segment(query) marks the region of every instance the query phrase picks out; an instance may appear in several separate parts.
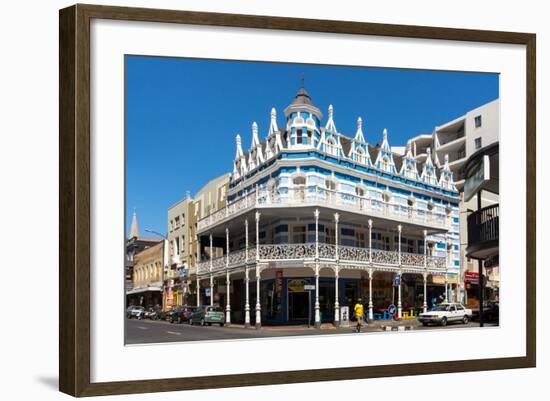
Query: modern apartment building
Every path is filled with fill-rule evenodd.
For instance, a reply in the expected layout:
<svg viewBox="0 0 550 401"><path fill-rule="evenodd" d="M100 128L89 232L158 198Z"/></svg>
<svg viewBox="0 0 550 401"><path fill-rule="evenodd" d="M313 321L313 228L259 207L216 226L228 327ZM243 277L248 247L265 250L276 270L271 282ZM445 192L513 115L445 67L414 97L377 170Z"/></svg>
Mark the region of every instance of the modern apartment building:
<svg viewBox="0 0 550 401"><path fill-rule="evenodd" d="M426 158L428 151L432 152L435 165L440 166L444 160L445 155L448 155L449 167L454 174L456 189L460 192L461 200L459 207L460 213L460 235L461 263L462 269L460 278L462 293L461 300L466 303L477 298L477 283L475 279L477 271L477 264L466 256L465 250L468 243L467 224L467 217L469 213L477 208L477 198L475 197L468 202L463 202L464 176L463 167L470 156L481 149L499 141L500 129L500 103L497 99L470 111L455 119L435 127L433 133L420 135L410 140L413 155L418 162L423 162ZM482 197L482 207L498 204L498 195L486 191ZM490 286L497 287L499 274L498 269L492 269Z"/></svg>

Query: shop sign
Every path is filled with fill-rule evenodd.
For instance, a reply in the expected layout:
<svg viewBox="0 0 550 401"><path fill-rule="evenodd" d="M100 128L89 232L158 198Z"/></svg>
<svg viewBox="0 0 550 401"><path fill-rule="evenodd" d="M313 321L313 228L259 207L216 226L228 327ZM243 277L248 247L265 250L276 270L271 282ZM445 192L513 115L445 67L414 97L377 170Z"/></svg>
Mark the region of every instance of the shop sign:
<svg viewBox="0 0 550 401"><path fill-rule="evenodd" d="M478 283L479 279L479 274L478 272L466 271L465 274L465 282L476 283Z"/></svg>
<svg viewBox="0 0 550 401"><path fill-rule="evenodd" d="M443 275L434 275L436 274L432 275L432 283L435 284L445 284L445 276Z"/></svg>
<svg viewBox="0 0 550 401"><path fill-rule="evenodd" d="M288 291L291 292L304 292L305 290L304 286L309 283L309 281L305 279L293 279L288 281Z"/></svg>
<svg viewBox="0 0 550 401"><path fill-rule="evenodd" d="M210 297L211 293L211 289L209 288L205 288L205 295L208 297Z"/></svg>
<svg viewBox="0 0 550 401"><path fill-rule="evenodd" d="M315 285L307 284L305 285L304 286L304 290L307 291L311 291L315 290Z"/></svg>

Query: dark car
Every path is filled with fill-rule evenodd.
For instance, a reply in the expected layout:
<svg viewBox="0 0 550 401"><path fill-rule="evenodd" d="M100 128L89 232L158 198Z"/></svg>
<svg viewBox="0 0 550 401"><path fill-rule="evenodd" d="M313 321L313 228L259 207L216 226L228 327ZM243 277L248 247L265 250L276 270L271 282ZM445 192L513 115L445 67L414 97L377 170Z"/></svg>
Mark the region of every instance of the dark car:
<svg viewBox="0 0 550 401"><path fill-rule="evenodd" d="M181 306L177 306L173 308L166 312L165 319L167 321L171 323L175 323L178 319L178 315L183 311L183 307Z"/></svg>
<svg viewBox="0 0 550 401"><path fill-rule="evenodd" d="M485 301L483 304L483 323L494 323L499 324L499 301ZM477 310L473 310L472 321L479 321L479 309L475 309Z"/></svg>
<svg viewBox="0 0 550 401"><path fill-rule="evenodd" d="M198 310L198 307L188 306L184 306L179 308L178 308L171 314L170 318L170 322L173 323L177 323L190 322L190 319L193 314Z"/></svg>

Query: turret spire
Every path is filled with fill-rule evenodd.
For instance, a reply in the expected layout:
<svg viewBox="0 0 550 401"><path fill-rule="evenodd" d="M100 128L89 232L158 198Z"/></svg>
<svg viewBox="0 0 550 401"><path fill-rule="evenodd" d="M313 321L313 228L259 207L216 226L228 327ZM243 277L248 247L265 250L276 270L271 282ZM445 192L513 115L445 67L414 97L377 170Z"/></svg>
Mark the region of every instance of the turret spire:
<svg viewBox="0 0 550 401"><path fill-rule="evenodd" d="M137 217L135 208L134 208L132 220L130 233L130 237L128 238L137 238L139 235L137 220Z"/></svg>
<svg viewBox="0 0 550 401"><path fill-rule="evenodd" d="M242 157L243 155L242 145L241 138L239 134L237 134L236 137L236 157L234 158L238 159Z"/></svg>

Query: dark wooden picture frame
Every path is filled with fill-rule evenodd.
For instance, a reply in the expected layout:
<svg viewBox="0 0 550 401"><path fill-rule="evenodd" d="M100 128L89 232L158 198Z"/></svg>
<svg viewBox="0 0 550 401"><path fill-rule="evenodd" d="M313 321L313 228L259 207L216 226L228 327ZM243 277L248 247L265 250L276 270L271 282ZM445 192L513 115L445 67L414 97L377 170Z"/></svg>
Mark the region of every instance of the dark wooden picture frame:
<svg viewBox="0 0 550 401"><path fill-rule="evenodd" d="M526 274L526 357L517 357L375 366L228 375L131 381L91 383L90 371L90 180L90 23L93 18L103 19L268 29L447 40L526 45L527 92L526 147L528 154L535 155L536 143L536 57L536 38L534 34L351 22L259 16L148 9L87 5L76 5L59 11L60 37L60 88L59 119L60 126L59 219L60 228L59 243L60 273L59 314L59 387L62 392L75 396L82 396L214 388L398 376L503 369L536 367L536 164L535 157L527 157Z"/></svg>

